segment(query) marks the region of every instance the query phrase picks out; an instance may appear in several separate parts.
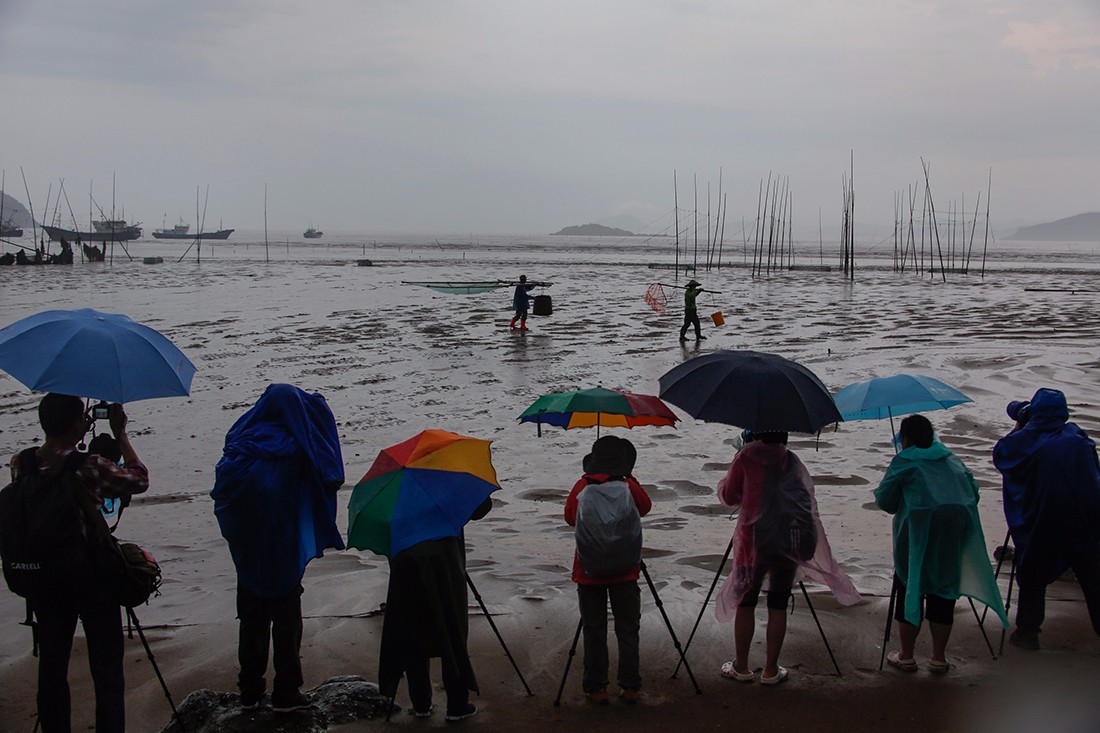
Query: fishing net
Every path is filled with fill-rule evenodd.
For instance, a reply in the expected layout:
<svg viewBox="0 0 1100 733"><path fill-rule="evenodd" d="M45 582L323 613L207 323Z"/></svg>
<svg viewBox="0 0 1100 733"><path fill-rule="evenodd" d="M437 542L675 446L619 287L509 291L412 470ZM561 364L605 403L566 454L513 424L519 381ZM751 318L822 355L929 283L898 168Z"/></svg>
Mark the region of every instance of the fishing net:
<svg viewBox="0 0 1100 733"><path fill-rule="evenodd" d="M667 305L667 298L661 284L657 283L653 283L648 288L644 297L645 302L658 314L665 314Z"/></svg>

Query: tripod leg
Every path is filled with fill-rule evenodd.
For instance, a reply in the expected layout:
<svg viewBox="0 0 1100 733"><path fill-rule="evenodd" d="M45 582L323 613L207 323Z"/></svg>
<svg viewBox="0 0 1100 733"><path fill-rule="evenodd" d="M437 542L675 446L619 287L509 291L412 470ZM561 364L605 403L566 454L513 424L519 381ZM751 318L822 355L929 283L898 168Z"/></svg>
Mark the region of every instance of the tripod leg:
<svg viewBox="0 0 1100 733"><path fill-rule="evenodd" d="M898 580L896 575L894 575L892 585L889 601L884 634L880 659L880 671L883 669L886 653L887 644L890 638L891 626L895 610L895 605L898 587Z"/></svg>
<svg viewBox="0 0 1100 733"><path fill-rule="evenodd" d="M992 658L994 660L998 659L998 654L993 648L982 622L982 618L977 611L973 599L968 598L969 603L975 618L978 622L979 628L986 643ZM985 610L989 610L987 606Z"/></svg>
<svg viewBox="0 0 1100 733"><path fill-rule="evenodd" d="M703 694L687 661L680 643L675 633L671 623L665 611L654 584L650 576L645 562L643 560L640 564L640 569L645 578L654 599L672 639L681 661L690 678L696 693L697 694Z"/></svg>
<svg viewBox="0 0 1100 733"><path fill-rule="evenodd" d="M1001 547L1001 554L997 561L994 574L995 578L998 578L1003 564L1005 555L1007 552L1008 544L1011 536L1009 530L1006 534L1005 540ZM989 609L988 605L982 612L979 624L984 626L984 622Z"/></svg>
<svg viewBox="0 0 1100 733"><path fill-rule="evenodd" d="M707 594L701 607L690 634L684 646L684 656L690 647L696 632L712 595L720 578L723 569L731 553L733 544L732 538L726 549ZM671 676L675 679L683 662L681 658Z"/></svg>
<svg viewBox="0 0 1100 733"><path fill-rule="evenodd" d="M466 575L467 584L471 589L479 606L482 610L491 627L518 676L529 697L534 695L528 686L516 662L511 654L481 597L468 573Z"/></svg>
<svg viewBox="0 0 1100 733"><path fill-rule="evenodd" d="M805 586L803 582L799 580L799 586L824 643L826 649L830 657L836 671L838 677L842 676L839 666L828 641L812 603Z"/></svg>
<svg viewBox="0 0 1100 733"><path fill-rule="evenodd" d="M1005 605L1006 617L1011 606L1013 583L1015 578L1016 570L1016 563L1014 557L1010 572L1009 583L1007 592ZM1002 628L1001 633L999 649L999 654L1003 655L1004 645L1006 637L1006 629Z"/></svg>
<svg viewBox="0 0 1100 733"><path fill-rule="evenodd" d="M173 714L173 716L181 733L186 731L182 721L172 699L170 692L157 663L141 626L132 607L126 607L127 616L129 621L137 631L141 642L145 649L148 658L155 672L166 697Z"/></svg>
<svg viewBox="0 0 1100 733"><path fill-rule="evenodd" d="M576 632L571 646L569 652L559 687L558 692L553 704L556 707L560 706L561 699L571 665L574 658L582 630L583 624L583 618L578 624Z"/></svg>

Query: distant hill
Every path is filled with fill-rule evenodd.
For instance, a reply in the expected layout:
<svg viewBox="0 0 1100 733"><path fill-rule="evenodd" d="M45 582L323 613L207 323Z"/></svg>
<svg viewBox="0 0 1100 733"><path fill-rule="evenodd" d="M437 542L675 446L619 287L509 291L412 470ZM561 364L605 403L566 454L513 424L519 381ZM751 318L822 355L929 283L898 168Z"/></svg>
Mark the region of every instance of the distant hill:
<svg viewBox="0 0 1100 733"><path fill-rule="evenodd" d="M3 205L2 218L3 222L17 226L27 228L32 227L32 218L25 206L13 197L5 192L3 195Z"/></svg>
<svg viewBox="0 0 1100 733"><path fill-rule="evenodd" d="M1021 227L1015 234L1006 239L1012 240L1039 241L1063 241L1100 242L1100 212L1081 214L1052 222L1030 226Z"/></svg>
<svg viewBox="0 0 1100 733"><path fill-rule="evenodd" d="M620 237L629 236L637 236L632 232L622 229L596 224L589 223L584 225L574 226L568 226L550 235L589 236L616 236Z"/></svg>

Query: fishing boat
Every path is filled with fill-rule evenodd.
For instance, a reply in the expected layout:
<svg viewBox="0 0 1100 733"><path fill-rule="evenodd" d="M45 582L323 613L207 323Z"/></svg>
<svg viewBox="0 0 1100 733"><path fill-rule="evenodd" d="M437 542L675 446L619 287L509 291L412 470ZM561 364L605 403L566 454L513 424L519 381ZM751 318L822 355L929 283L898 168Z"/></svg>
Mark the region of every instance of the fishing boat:
<svg viewBox="0 0 1100 733"><path fill-rule="evenodd" d="M322 231L318 230L311 225L307 228L303 234L303 237L307 239L314 239L322 237L323 233Z"/></svg>
<svg viewBox="0 0 1100 733"><path fill-rule="evenodd" d="M190 234L190 225L181 221L170 229L166 228L156 229L152 232L152 236L157 239L195 240L200 238L206 240L226 240L235 229L220 229L216 231L194 234Z"/></svg>
<svg viewBox="0 0 1100 733"><path fill-rule="evenodd" d="M0 222L0 237L18 238L24 236L24 231L21 227L15 226L9 223L4 223Z"/></svg>
<svg viewBox="0 0 1100 733"><path fill-rule="evenodd" d="M125 228L120 230L109 229L105 231L89 231L82 232L68 229L61 227L42 224L41 229L45 231L51 241L60 240L90 242L118 242L139 239L142 235L141 227L134 225L129 225Z"/></svg>
<svg viewBox="0 0 1100 733"><path fill-rule="evenodd" d="M99 220L91 222L94 232L108 235L108 241L118 241L134 239L140 239L143 233L139 223L130 224L124 219L108 219L104 217ZM111 236L113 234L126 236ZM87 235L83 238L88 239Z"/></svg>

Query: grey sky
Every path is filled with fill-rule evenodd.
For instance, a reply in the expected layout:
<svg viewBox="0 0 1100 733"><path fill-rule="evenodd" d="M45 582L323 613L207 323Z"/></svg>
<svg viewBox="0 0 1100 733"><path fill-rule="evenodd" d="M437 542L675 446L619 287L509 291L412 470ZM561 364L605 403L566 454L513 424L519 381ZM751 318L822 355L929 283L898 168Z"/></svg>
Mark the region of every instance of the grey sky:
<svg viewBox="0 0 1100 733"><path fill-rule="evenodd" d="M854 150L857 221L887 225L893 220L894 194L922 178L920 156L930 162L937 209L965 197L969 209L993 170L993 221L1044 221L1100 208L1100 5L1094 0L966 0L834 0L818 2L593 0L524 1L197 0L175 3L141 0L0 0L0 89L5 100L0 153L9 191L23 200L22 165L38 208L62 176L74 208L86 216L90 182L101 206L110 204L112 172L127 215L150 226L194 218L196 185L211 190L206 224L262 228L265 182L270 227L295 230L311 221L327 230L469 233L543 233L624 213L650 223L668 215L673 206L673 170L678 171L680 208L692 209L692 176L698 180L700 209L705 209L707 185L716 201L720 168L731 221L754 217L759 183L770 171L790 177L796 223L816 228L819 207L827 230L839 226L842 179Z"/></svg>

